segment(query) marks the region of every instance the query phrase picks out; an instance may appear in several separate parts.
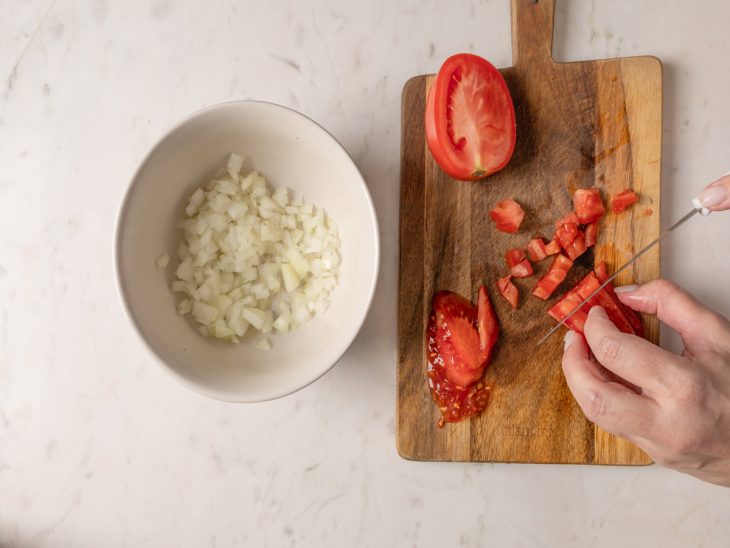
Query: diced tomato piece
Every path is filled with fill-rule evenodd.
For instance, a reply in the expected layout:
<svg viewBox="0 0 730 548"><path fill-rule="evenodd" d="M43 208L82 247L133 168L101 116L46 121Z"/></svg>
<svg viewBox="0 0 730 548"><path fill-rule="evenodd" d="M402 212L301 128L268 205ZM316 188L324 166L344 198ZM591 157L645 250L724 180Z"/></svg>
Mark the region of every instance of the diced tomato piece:
<svg viewBox="0 0 730 548"><path fill-rule="evenodd" d="M545 251L548 256L553 255L560 253L561 248L559 242L554 239L548 243L545 247Z"/></svg>
<svg viewBox="0 0 730 548"><path fill-rule="evenodd" d="M590 247L594 246L597 240L598 221L588 224L585 228L585 243L586 247Z"/></svg>
<svg viewBox="0 0 730 548"><path fill-rule="evenodd" d="M601 218L605 214L605 209L601 199L600 192L597 188L589 188L585 189L580 189L576 190L573 196L573 204L575 212L580 224L589 224Z"/></svg>
<svg viewBox="0 0 730 548"><path fill-rule="evenodd" d="M556 229L554 237L563 249L567 249L570 245L580 233L580 230L576 224L564 224Z"/></svg>
<svg viewBox="0 0 730 548"><path fill-rule="evenodd" d="M564 217L557 220L555 223L556 228L566 225L576 225L576 226L580 224L579 220L575 212L571 212L571 213Z"/></svg>
<svg viewBox="0 0 730 548"><path fill-rule="evenodd" d="M520 248L515 248L507 251L505 258L507 265L510 269L521 262L526 258L526 254L524 249Z"/></svg>
<svg viewBox="0 0 730 548"><path fill-rule="evenodd" d="M575 239L566 247L564 248L567 256L573 261L574 261L586 251L587 251L587 247L582 233L579 233Z"/></svg>
<svg viewBox="0 0 730 548"><path fill-rule="evenodd" d="M534 262L538 262L546 258L547 254L546 247L544 242L542 238L535 238L528 243L527 248L527 252L530 260Z"/></svg>
<svg viewBox="0 0 730 548"><path fill-rule="evenodd" d="M513 309L517 309L518 305L518 289L511 281L511 275L507 275L506 277L498 279L496 283L499 292L507 301L511 305Z"/></svg>
<svg viewBox="0 0 730 548"><path fill-rule="evenodd" d="M490 360L493 348L497 340L499 332L499 326L498 321L490 300L485 286L481 285L479 289L477 303L477 328L479 336L481 355L484 364L487 366Z"/></svg>
<svg viewBox="0 0 730 548"><path fill-rule="evenodd" d="M621 301L615 293L613 285L609 283L604 289L609 293L617 304L621 309L625 316L629 321L635 334L643 338L644 336L644 332L643 325L639 316L636 312ZM598 279L601 284L609 278L605 268L605 264L602 260L595 268L595 272Z"/></svg>
<svg viewBox="0 0 730 548"><path fill-rule="evenodd" d="M551 265L548 271L538 282L532 293L535 296L546 301L555 290L564 280L573 264L572 260L560 254L558 254Z"/></svg>
<svg viewBox="0 0 730 548"><path fill-rule="evenodd" d="M594 306L602 306L606 312L609 318L619 330L631 334L635 333L632 326L614 299L614 297L604 289L603 288L586 303L591 309ZM594 272L590 272L577 286L581 300L586 299L600 287L601 283Z"/></svg>
<svg viewBox="0 0 730 548"><path fill-rule="evenodd" d="M525 215L523 208L511 198L497 202L494 209L489 212L490 217L495 223L497 229L504 232L511 233L517 232L522 221Z"/></svg>
<svg viewBox="0 0 730 548"><path fill-rule="evenodd" d="M516 278L523 278L531 276L533 274L533 270L530 262L526 259L525 259L519 263L511 268L511 275Z"/></svg>
<svg viewBox="0 0 730 548"><path fill-rule="evenodd" d="M614 213L619 213L624 211L630 206L637 202L639 198L631 189L627 189L617 194L613 199L612 204L612 208Z"/></svg>
<svg viewBox="0 0 730 548"><path fill-rule="evenodd" d="M579 286L577 286L565 293L563 297L548 310L549 315L559 322L566 318L583 300L579 293ZM583 333L589 307L584 304L581 308L574 313L565 323L570 329L579 333Z"/></svg>

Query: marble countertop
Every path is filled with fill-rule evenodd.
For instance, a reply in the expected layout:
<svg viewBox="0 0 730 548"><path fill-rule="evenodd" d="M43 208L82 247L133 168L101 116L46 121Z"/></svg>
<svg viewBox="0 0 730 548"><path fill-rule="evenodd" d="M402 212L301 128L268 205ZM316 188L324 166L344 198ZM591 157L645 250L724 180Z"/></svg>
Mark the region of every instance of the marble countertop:
<svg viewBox="0 0 730 548"><path fill-rule="evenodd" d="M396 454L394 427L400 93L408 77L437 70L442 59L457 51L475 51L503 67L511 63L509 1L499 0L341 2L337 1L131 0L38 0L0 2L0 547L228 546L728 546L730 542L730 491L655 466L644 468L430 463L405 462ZM243 97L279 102L313 117L343 142L366 178L380 218L383 260L377 295L364 328L342 361L318 382L289 397L264 404L236 405L210 400L186 390L155 364L128 324L119 301L113 272L112 241L117 208L133 173L150 146L175 121L200 107ZM554 54L559 61L651 54L664 62L663 219L678 218L704 183L729 170L730 80L727 31L730 2L707 0L700 7L685 0L558 0ZM662 249L662 273L730 316L730 213L692 222ZM665 332L666 344L676 349L678 340Z"/></svg>

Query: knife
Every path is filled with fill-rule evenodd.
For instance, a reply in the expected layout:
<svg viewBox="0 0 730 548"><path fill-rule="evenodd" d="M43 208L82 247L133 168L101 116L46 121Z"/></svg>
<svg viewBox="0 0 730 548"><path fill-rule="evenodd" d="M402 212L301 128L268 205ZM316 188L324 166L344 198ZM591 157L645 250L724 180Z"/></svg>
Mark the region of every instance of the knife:
<svg viewBox="0 0 730 548"><path fill-rule="evenodd" d="M710 215L711 211L701 205L699 198L693 198L692 203L693 208L690 211L669 227L659 234L657 238L651 242L636 254L626 263L605 280L601 285L579 304L556 325L551 329L540 339L536 345L537 348L555 332L580 309L614 279L618 275L639 259L643 255L660 242L663 238L697 214L704 216Z"/></svg>

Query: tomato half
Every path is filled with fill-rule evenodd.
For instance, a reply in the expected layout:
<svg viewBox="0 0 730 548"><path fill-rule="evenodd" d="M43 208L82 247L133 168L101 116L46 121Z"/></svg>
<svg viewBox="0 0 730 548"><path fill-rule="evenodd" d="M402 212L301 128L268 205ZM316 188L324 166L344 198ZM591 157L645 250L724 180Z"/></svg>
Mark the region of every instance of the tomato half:
<svg viewBox="0 0 730 548"><path fill-rule="evenodd" d="M490 217L495 223L496 228L503 232L512 233L516 233L525 215L523 208L512 198L499 201L489 213Z"/></svg>
<svg viewBox="0 0 730 548"><path fill-rule="evenodd" d="M509 161L514 150L516 135L514 107L507 85L499 71L485 59L472 54L458 54L448 58L441 67L428 94L425 112L425 128L428 145L435 160L448 175L458 180L477 180L502 169Z"/></svg>

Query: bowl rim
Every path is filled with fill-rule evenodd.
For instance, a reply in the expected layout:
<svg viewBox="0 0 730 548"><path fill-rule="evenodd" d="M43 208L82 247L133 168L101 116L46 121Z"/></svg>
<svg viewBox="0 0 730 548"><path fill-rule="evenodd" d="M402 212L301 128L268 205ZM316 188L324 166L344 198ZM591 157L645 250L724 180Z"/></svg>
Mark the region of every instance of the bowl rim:
<svg viewBox="0 0 730 548"><path fill-rule="evenodd" d="M331 370L345 355L360 332L372 306L378 282L380 270L381 252L378 217L369 189L363 176L353 158L336 137L320 124L310 117L292 108L268 101L260 100L233 100L213 104L196 110L175 122L158 138L145 155L129 181L118 208L114 228L114 272L118 292L127 321L133 326L134 330L146 349L160 367L166 371L181 384L196 393L217 400L232 403L256 403L270 401L285 397L306 388ZM337 145L351 164L358 176L358 180L364 192L371 221L375 260L373 274L368 291L367 303L356 322L357 329L340 354L331 363L297 386L278 390L262 397L236 397L228 393L222 393L189 380L159 354L142 330L133 313L126 292L121 273L121 243L122 223L128 208L131 195L139 179L140 175L152 157L168 139L182 127L193 120L216 110L225 109L245 105L250 105L284 111L304 119Z"/></svg>

